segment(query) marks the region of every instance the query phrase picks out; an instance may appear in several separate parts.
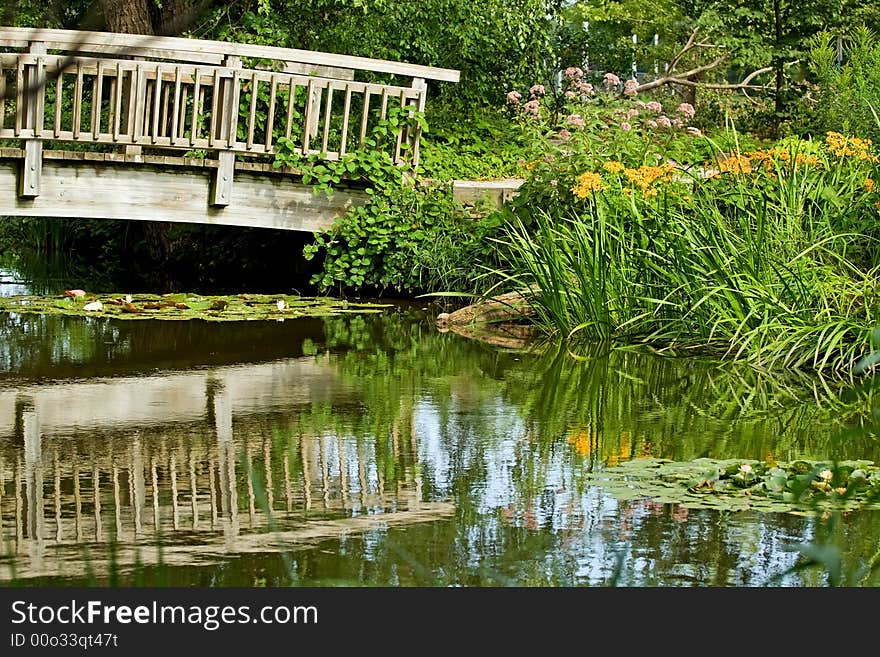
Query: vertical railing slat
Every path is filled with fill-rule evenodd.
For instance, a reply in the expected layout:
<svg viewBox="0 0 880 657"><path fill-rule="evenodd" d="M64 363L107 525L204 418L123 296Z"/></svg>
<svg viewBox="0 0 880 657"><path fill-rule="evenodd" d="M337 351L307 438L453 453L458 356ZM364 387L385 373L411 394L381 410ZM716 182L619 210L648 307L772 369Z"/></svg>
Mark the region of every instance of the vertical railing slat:
<svg viewBox="0 0 880 657"><path fill-rule="evenodd" d="M82 96L83 92L83 70L82 63L80 60L77 64L77 71L74 91L73 108L73 122L72 131L74 140L78 140L80 135L81 129Z"/></svg>
<svg viewBox="0 0 880 657"><path fill-rule="evenodd" d="M365 143L367 133L370 105L371 92L367 89L364 93L364 97L361 120L359 139L359 147L362 148Z"/></svg>
<svg viewBox="0 0 880 657"><path fill-rule="evenodd" d="M381 96L381 101L380 120L386 119L387 115L387 111L389 94L387 89L383 89Z"/></svg>
<svg viewBox="0 0 880 657"><path fill-rule="evenodd" d="M179 64L175 70L175 84L174 91L173 106L171 111L172 115L171 138L171 144L176 146L178 135L178 131L181 94L181 68Z"/></svg>
<svg viewBox="0 0 880 657"><path fill-rule="evenodd" d="M198 136L199 123L198 118L200 110L201 93L203 92L201 88L201 68L195 68L195 77L193 89L193 102L191 130L189 145L193 146Z"/></svg>
<svg viewBox="0 0 880 657"><path fill-rule="evenodd" d="M0 103L0 129L5 128L5 105L7 85L6 80L6 72L0 65L0 98L4 99Z"/></svg>
<svg viewBox="0 0 880 657"><path fill-rule="evenodd" d="M55 109L53 125L53 135L56 139L60 136L62 117L63 80L63 71L59 68L56 72L56 84L55 105Z"/></svg>
<svg viewBox="0 0 880 657"><path fill-rule="evenodd" d="M91 113L92 117L91 125L92 139L96 140L100 137L101 114L102 95L103 89L104 61L99 61L97 65L97 74L93 82L92 109Z"/></svg>
<svg viewBox="0 0 880 657"><path fill-rule="evenodd" d="M161 108L162 106L161 118L157 135L157 137L163 137L168 136L168 122L169 112L171 111L170 104L172 100L170 96L171 90L170 86L164 86L163 88Z"/></svg>
<svg viewBox="0 0 880 657"><path fill-rule="evenodd" d="M125 71L121 63L117 63L115 85L114 89L115 93L115 111L113 116L112 129L112 137L114 141L118 141L121 129L121 121L123 102L123 92L125 75Z"/></svg>
<svg viewBox="0 0 880 657"><path fill-rule="evenodd" d="M239 115L240 88L241 82L241 69L236 69L233 74L232 85L232 97L229 109L229 115L231 119L228 131L228 135L226 147L232 149L237 141L237 131Z"/></svg>
<svg viewBox="0 0 880 657"><path fill-rule="evenodd" d="M327 153L329 141L330 126L331 122L333 89L332 84L328 83L326 89L327 97L325 111L321 150L323 153Z"/></svg>
<svg viewBox="0 0 880 657"><path fill-rule="evenodd" d="M398 128L397 133L393 160L395 164L399 164L402 150L403 134L405 130L405 125L401 124ZM401 110L406 107L406 92L401 90L399 97Z"/></svg>
<svg viewBox="0 0 880 657"><path fill-rule="evenodd" d="M161 101L162 83L162 65L156 64L156 78L153 93L153 108L151 137L151 141L155 144L159 135L159 122Z"/></svg>
<svg viewBox="0 0 880 657"><path fill-rule="evenodd" d="M285 139L291 139L293 118L295 111L295 100L297 85L291 77L289 85L289 96L288 100L285 133Z"/></svg>
<svg viewBox="0 0 880 657"><path fill-rule="evenodd" d="M414 172L418 168L420 157L419 155L421 130L418 124L411 128L412 132L409 136L411 148L411 166ZM415 108L418 113L424 113L426 103L427 89L427 81L423 78L414 78L411 86L418 92Z"/></svg>
<svg viewBox="0 0 880 657"><path fill-rule="evenodd" d="M311 127L314 104L312 101L314 94L314 80L309 80L307 87L306 101L304 110L303 133L303 138L302 151L303 155L308 155L309 151Z"/></svg>
<svg viewBox="0 0 880 657"><path fill-rule="evenodd" d="M215 69L214 74L212 101L209 139L209 146L213 148L218 124L218 115L221 106L220 99L220 79L219 70Z"/></svg>
<svg viewBox="0 0 880 657"><path fill-rule="evenodd" d="M277 88L277 76L273 74L271 78L270 87L270 94L269 105L267 115L265 140L264 144L267 151L269 151L272 147L274 126L275 108Z"/></svg>
<svg viewBox="0 0 880 657"><path fill-rule="evenodd" d="M185 138L187 104L189 100L189 89L187 86L183 86L181 92L181 97L178 121L178 131L176 135L178 140Z"/></svg>
<svg viewBox="0 0 880 657"><path fill-rule="evenodd" d="M16 137L20 136L22 128L23 115L25 100L25 95L24 64L19 60L16 70L16 94L15 113L14 134Z"/></svg>
<svg viewBox="0 0 880 657"><path fill-rule="evenodd" d="M341 158L347 152L347 140L349 121L350 108L352 92L349 84L345 84L345 90L341 135L341 141L338 151Z"/></svg>
<svg viewBox="0 0 880 657"><path fill-rule="evenodd" d="M259 82L255 74L251 78L251 100L250 104L247 128L247 136L246 147L249 151L253 146L255 125L256 121L256 109L258 94Z"/></svg>

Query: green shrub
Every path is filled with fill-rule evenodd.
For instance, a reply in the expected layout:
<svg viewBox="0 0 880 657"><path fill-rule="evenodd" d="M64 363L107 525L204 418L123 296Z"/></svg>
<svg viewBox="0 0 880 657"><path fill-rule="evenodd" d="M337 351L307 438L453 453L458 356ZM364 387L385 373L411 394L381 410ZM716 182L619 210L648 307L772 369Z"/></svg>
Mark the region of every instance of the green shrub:
<svg viewBox="0 0 880 657"><path fill-rule="evenodd" d="M818 104L815 112L817 129L824 131L831 130L873 139L876 143L880 137L880 40L875 32L864 26L855 30L842 40L843 52L843 63L839 67L837 61L837 37L828 32L822 32L811 41L810 66L818 81Z"/></svg>

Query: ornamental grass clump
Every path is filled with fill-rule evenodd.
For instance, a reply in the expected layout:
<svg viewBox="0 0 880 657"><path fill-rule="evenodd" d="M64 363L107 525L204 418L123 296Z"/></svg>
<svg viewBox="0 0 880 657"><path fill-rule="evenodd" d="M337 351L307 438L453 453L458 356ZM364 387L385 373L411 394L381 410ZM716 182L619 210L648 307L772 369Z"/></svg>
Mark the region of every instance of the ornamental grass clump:
<svg viewBox="0 0 880 657"><path fill-rule="evenodd" d="M576 338L647 343L663 351L698 351L745 360L762 368L794 368L845 373L872 348L869 337L880 316L879 198L873 182L878 176L878 159L869 141L830 133L821 141L790 139L765 150L724 152L714 146L715 158L695 167L655 161L636 166L611 157L575 174L558 158L543 164L517 200L503 240L510 263L509 279L516 287L530 290L540 324L549 332ZM554 175L555 186L540 183Z"/></svg>

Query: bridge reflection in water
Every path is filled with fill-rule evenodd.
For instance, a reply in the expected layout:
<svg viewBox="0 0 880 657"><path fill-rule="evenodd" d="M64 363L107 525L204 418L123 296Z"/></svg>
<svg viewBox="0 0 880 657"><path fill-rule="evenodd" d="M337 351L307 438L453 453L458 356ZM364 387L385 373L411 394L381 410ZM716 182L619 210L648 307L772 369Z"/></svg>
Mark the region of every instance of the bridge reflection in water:
<svg viewBox="0 0 880 657"><path fill-rule="evenodd" d="M101 577L112 565L125 572L138 564L194 565L213 563L246 552L283 552L312 547L319 541L387 527L440 519L453 515L452 504L422 502L416 427L395 425L390 428L393 468L380 464L375 443L327 431L313 432L295 419L297 407L306 413L316 401L332 401L332 391L346 388L315 360L294 358L266 363L146 377L127 377L34 385L0 391L0 551L12 565L0 569L0 580L46 577L83 577L89 570Z"/></svg>

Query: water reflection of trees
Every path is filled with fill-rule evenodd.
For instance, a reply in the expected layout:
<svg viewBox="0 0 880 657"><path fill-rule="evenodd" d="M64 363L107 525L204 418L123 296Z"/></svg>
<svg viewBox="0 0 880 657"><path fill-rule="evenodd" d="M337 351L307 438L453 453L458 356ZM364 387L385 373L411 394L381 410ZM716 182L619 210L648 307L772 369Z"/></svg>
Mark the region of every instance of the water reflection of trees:
<svg viewBox="0 0 880 657"><path fill-rule="evenodd" d="M800 455L827 458L876 458L877 446L868 432L837 441L840 429L868 422L872 392L829 391L815 384L696 361L663 359L630 351L571 355L561 348L530 352L503 351L435 330L421 312L404 312L326 319L310 332L279 325L226 334L233 353L247 354L247 339L274 340L310 357L305 363L334 382L334 395L318 395L316 385L306 384L308 393L263 407L248 403L248 414L222 416L214 390L203 423L48 438L38 459L11 443L0 448L0 530L19 558L35 538L52 545L60 564L82 559L74 553L86 542L96 562L107 562L110 537L116 537L133 564L134 551L161 534L175 568L232 560L228 537L262 541L248 547L278 554L321 543L334 549L305 549L296 555L296 569L279 560L275 583L288 583L292 574L312 582L332 572L348 582L493 585L688 583L758 584L761 571L786 569L796 557L784 548L816 535L810 521L795 516L723 517L643 500L618 502L585 481L586 472L642 455L684 459L700 456L758 458ZM876 546L877 530L857 513L843 523L840 538L854 563ZM128 353L136 364L171 348L151 342L176 339L180 324L152 335L132 325ZM455 516L393 525L394 514L427 505L452 503ZM341 522L378 514L391 521L387 530L354 531L338 523L336 535L320 530L322 521ZM247 586L247 557L240 557L236 568L213 566L216 575ZM220 337L204 338L199 326L175 346L202 356L197 339L215 340L210 349L222 348ZM310 529L316 534L295 533L284 548L249 535ZM256 362L282 348L274 344L252 347ZM45 489L42 526L36 523L37 491ZM97 344L100 333L89 327L82 341ZM184 354L168 358L169 365L191 362Z"/></svg>

